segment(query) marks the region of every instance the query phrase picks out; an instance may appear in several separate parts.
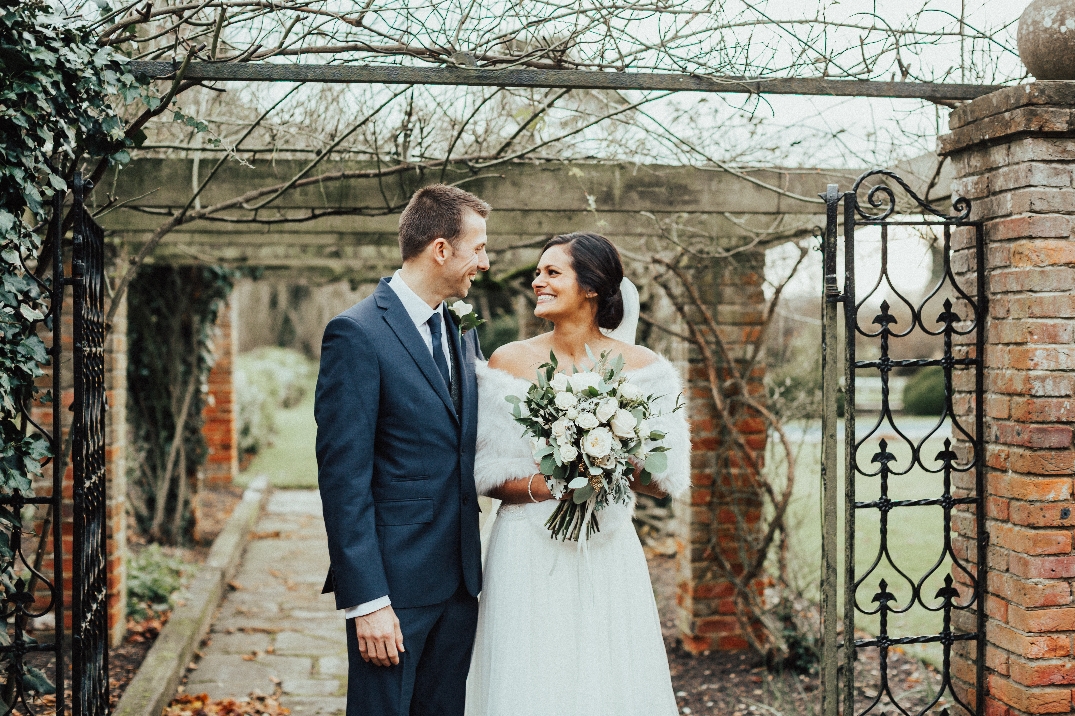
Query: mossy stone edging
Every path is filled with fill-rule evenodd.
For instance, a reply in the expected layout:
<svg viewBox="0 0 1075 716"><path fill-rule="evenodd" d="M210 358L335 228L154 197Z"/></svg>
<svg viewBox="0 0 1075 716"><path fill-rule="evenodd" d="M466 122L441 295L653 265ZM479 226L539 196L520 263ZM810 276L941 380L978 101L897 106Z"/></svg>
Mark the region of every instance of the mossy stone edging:
<svg viewBox="0 0 1075 716"><path fill-rule="evenodd" d="M267 478L261 475L249 485L219 536L215 540L205 563L200 566L196 578L184 592L184 601L175 608L116 707L113 716L159 716L174 694L196 647L208 631L214 613L221 600L225 583L234 576L250 534L263 507L269 492Z"/></svg>

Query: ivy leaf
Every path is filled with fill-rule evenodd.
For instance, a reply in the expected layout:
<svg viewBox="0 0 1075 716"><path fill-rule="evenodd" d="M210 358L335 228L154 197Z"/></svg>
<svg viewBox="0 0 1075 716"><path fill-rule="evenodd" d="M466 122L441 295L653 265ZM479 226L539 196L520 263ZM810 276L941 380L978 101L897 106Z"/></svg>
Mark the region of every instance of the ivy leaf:
<svg viewBox="0 0 1075 716"><path fill-rule="evenodd" d="M34 691L42 695L50 695L55 693L55 687L42 671L32 666L25 665L25 672L22 679L23 685L27 690Z"/></svg>
<svg viewBox="0 0 1075 716"><path fill-rule="evenodd" d="M22 316L29 321L36 321L43 320L44 315L29 305L23 304L19 309Z"/></svg>

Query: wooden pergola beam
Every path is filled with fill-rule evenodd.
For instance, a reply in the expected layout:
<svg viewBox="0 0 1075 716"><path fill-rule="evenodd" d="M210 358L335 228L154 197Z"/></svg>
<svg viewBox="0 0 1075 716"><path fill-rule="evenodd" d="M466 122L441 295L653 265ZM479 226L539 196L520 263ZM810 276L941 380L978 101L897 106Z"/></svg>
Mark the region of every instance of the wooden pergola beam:
<svg viewBox="0 0 1075 716"><path fill-rule="evenodd" d="M422 67L391 65L349 65L210 62L190 62L183 79L198 81L295 82L370 84L397 84L556 88L757 94L773 94L920 99L935 101L959 101L970 100L1000 89L1001 85L988 85L804 78L773 78L757 79L728 76L707 76L671 73L613 72L516 68L506 69L477 69L450 67ZM175 76L179 64L169 62L133 61L132 70L155 79L169 79Z"/></svg>

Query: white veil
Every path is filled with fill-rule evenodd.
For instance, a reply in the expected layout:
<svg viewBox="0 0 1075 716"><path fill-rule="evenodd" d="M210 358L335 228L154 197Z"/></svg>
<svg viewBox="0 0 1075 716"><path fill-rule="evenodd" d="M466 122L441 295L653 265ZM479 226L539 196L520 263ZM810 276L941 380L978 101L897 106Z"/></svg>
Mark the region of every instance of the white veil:
<svg viewBox="0 0 1075 716"><path fill-rule="evenodd" d="M626 276L621 280L620 288L624 311L623 317L619 325L613 329L601 329L602 333L609 337L632 345L635 344L636 334L640 313L640 300L638 291L635 285Z"/></svg>

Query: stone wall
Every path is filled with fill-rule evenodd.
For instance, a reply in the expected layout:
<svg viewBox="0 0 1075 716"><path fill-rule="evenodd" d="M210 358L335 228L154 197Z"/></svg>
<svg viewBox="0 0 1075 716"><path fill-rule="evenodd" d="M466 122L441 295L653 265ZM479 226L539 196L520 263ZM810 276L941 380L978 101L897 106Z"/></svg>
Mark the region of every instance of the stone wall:
<svg viewBox="0 0 1075 716"><path fill-rule="evenodd" d="M988 308L985 386L988 536L986 715L999 716L1030 714L1074 714L1075 679L1075 605L1071 589L1075 573L1073 493L1075 406L1075 188L1075 88L1066 83L1041 82L1002 90L964 105L951 114L951 133L940 139L940 148L955 164L954 194L972 200L972 219L984 221ZM973 286L974 230L962 229L953 234L954 266L964 286ZM974 646L964 642L952 663L956 689L974 701ZM962 558L974 563L974 520L958 520L954 546ZM964 381L956 407L972 426L973 384ZM974 631L974 614L967 614L959 629Z"/></svg>

